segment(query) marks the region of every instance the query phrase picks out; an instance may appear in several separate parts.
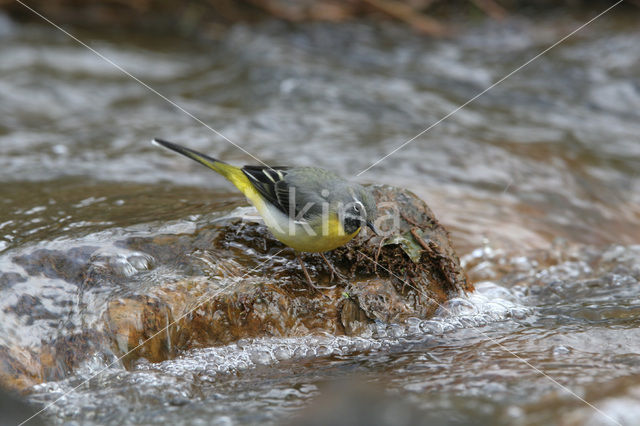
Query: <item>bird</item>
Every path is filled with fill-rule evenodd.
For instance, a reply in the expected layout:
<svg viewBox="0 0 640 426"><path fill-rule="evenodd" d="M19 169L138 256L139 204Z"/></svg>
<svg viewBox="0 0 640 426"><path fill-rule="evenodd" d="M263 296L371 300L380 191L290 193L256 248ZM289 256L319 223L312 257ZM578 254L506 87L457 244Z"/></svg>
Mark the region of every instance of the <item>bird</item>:
<svg viewBox="0 0 640 426"><path fill-rule="evenodd" d="M189 148L158 138L153 138L152 143L183 155L209 168L223 176L241 191L262 217L266 226L276 239L293 249L309 286L317 290L300 255L301 252L319 253L329 268L332 277L343 278L323 254L344 245L350 241L365 227L370 229L376 236L380 234L374 223L377 216L377 208L375 198L369 189L359 184L348 181L330 170L316 167L301 167L254 165L238 167L211 157Z"/></svg>

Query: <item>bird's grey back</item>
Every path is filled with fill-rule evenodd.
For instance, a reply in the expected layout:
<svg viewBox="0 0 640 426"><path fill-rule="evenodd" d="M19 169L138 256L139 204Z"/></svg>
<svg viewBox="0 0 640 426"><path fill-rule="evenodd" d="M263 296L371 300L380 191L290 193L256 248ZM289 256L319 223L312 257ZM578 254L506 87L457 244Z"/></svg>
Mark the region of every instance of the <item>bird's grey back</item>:
<svg viewBox="0 0 640 426"><path fill-rule="evenodd" d="M351 201L350 193L348 190L349 185L348 181L335 173L325 169L313 167L299 167L288 170L284 180L289 188L295 188L295 203L297 212L302 211L307 205L312 204L305 214L305 218L322 214L322 204L330 202L335 204L339 202L346 203Z"/></svg>

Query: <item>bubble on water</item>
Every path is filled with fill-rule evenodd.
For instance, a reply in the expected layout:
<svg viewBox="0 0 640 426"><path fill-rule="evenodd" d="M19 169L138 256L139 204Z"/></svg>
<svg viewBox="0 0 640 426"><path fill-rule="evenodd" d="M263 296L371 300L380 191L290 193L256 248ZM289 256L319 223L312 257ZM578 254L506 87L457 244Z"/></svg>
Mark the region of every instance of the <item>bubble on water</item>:
<svg viewBox="0 0 640 426"><path fill-rule="evenodd" d="M518 419L522 418L524 414L524 410L520 407L513 405L507 408L505 412L507 416L508 416L514 419Z"/></svg>
<svg viewBox="0 0 640 426"><path fill-rule="evenodd" d="M119 251L112 251L105 249L93 254L90 262L91 268L101 270L108 270L110 273L126 277L130 277L140 272L152 269L155 261L152 255L140 252L123 251L115 249Z"/></svg>
<svg viewBox="0 0 640 426"><path fill-rule="evenodd" d="M251 350L249 356L250 359L253 363L258 364L266 365L270 363L272 360L271 354L268 351L264 350Z"/></svg>
<svg viewBox="0 0 640 426"><path fill-rule="evenodd" d="M444 333L444 328L442 323L438 321L431 320L421 321L420 330L426 333L436 335L440 335Z"/></svg>
<svg viewBox="0 0 640 426"><path fill-rule="evenodd" d="M407 329L410 335L411 334L417 334L421 332L421 326L420 328L421 320L418 318L408 318L406 322Z"/></svg>
<svg viewBox="0 0 640 426"><path fill-rule="evenodd" d="M561 345L557 345L552 348L552 352L554 356L558 356L570 354L571 353L571 349L565 346Z"/></svg>
<svg viewBox="0 0 640 426"><path fill-rule="evenodd" d="M307 349L303 347L296 347L294 350L292 357L295 358L300 359L306 357Z"/></svg>
<svg viewBox="0 0 640 426"><path fill-rule="evenodd" d="M389 326L389 333L388 335L392 337L401 337L405 335L405 331L408 327L403 327L397 324L393 324Z"/></svg>
<svg viewBox="0 0 640 426"><path fill-rule="evenodd" d="M438 315L454 315L458 316L465 315L473 315L477 313L477 307L470 298L466 297L457 297L449 300L444 304L440 306L437 312Z"/></svg>
<svg viewBox="0 0 640 426"><path fill-rule="evenodd" d="M433 319L422 322L420 329L427 333L442 334L458 328L477 327L486 325L491 322L503 321L510 318L521 320L533 314L532 309L519 303L515 293L492 282L485 281L476 284L476 292L451 299L440 307Z"/></svg>
<svg viewBox="0 0 640 426"><path fill-rule="evenodd" d="M276 360L281 361L291 358L291 353L288 347L284 346L280 346L275 349L274 350L274 356Z"/></svg>
<svg viewBox="0 0 640 426"><path fill-rule="evenodd" d="M66 145L61 144L57 144L52 147L52 151L57 155L64 155L68 154L69 150Z"/></svg>

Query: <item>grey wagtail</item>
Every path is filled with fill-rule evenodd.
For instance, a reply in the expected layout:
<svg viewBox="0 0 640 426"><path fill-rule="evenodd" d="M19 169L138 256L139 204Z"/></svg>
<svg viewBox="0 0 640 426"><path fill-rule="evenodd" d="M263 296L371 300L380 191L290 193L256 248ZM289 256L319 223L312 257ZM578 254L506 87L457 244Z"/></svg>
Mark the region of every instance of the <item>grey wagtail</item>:
<svg viewBox="0 0 640 426"><path fill-rule="evenodd" d="M270 232L280 241L296 251L296 256L310 286L315 287L298 252L316 252L320 254L329 267L332 275L340 276L322 252L329 251L345 244L355 237L365 225L378 234L373 222L377 214L375 199L369 190L358 184L352 183L332 172L321 168L311 167L284 167L252 166L236 167L193 150L167 141L155 138L152 143L165 147L188 157L217 172L223 176L242 192L262 217Z"/></svg>

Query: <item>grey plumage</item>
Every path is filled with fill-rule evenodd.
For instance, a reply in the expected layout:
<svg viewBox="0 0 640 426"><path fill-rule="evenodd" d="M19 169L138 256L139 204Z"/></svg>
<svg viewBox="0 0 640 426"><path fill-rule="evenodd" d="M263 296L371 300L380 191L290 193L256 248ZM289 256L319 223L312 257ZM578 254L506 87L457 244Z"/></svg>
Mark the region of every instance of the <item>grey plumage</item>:
<svg viewBox="0 0 640 426"><path fill-rule="evenodd" d="M369 190L360 185L349 182L332 171L313 167L277 167L269 168L261 166L246 166L241 169L252 182L261 195L287 215L309 221L323 214L323 205L328 203L330 211L341 211L347 217L361 221L363 225L368 221L373 221L376 217L376 206L375 201ZM361 211L352 208L359 201L365 210Z"/></svg>

